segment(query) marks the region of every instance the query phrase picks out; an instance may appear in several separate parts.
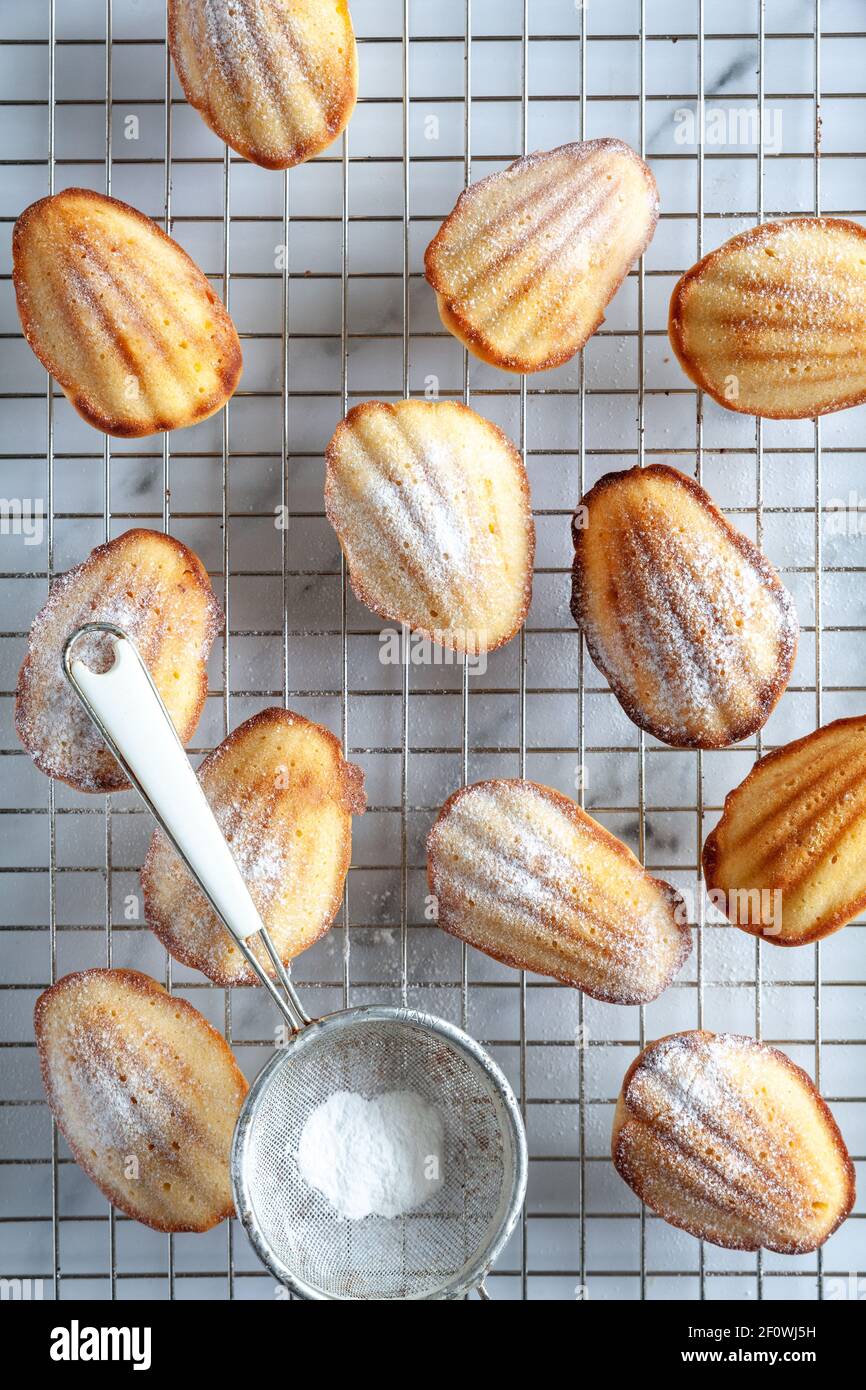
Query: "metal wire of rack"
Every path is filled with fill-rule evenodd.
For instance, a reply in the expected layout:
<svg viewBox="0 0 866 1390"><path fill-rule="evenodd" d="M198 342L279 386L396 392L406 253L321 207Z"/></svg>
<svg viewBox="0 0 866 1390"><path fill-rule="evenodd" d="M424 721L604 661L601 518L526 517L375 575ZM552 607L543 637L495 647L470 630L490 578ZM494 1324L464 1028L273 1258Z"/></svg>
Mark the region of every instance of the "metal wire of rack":
<svg viewBox="0 0 866 1390"><path fill-rule="evenodd" d="M78 182L121 196L155 217L204 265L241 327L247 376L223 416L182 435L124 445L84 428L22 343L3 266L0 489L7 498L44 496L42 539L1 535L3 707L10 707L27 627L53 575L132 522L170 529L200 552L224 598L227 626L195 752L204 752L256 709L278 700L329 724L368 774L371 808L358 826L341 921L295 968L310 1009L405 1000L455 1019L486 1043L517 1087L530 1133L531 1175L526 1214L490 1282L493 1298L848 1297L864 1260L862 1210L814 1257L742 1256L698 1244L645 1213L613 1174L605 1152L613 1099L628 1063L645 1040L683 1026L732 1027L778 1043L812 1073L837 1113L853 1153L865 1155L863 925L796 952L779 952L707 920L698 875L701 842L725 795L760 751L857 707L863 692L854 637L866 627L866 572L855 536L827 535L836 493L852 486L866 441L863 409L795 427L730 418L699 396L664 356L666 295L680 270L742 225L801 210L865 217L851 201L862 184L866 25L860 0L662 0L353 0L362 71L360 107L342 142L305 169L261 176L217 143L186 105L172 75L158 0L1 0L3 226L35 197ZM250 1075L272 1042L269 1013L251 990L222 991L167 959L138 918L137 871L149 821L128 793L91 801L38 777L5 718L0 739L2 839L0 914L0 1275L39 1282L44 1297L273 1298L275 1290L233 1222L205 1236L160 1237L115 1214L78 1171L50 1122L38 1079L30 1020L34 995L68 969L96 963L136 964L187 995L222 1028ZM741 527L751 528L795 592L804 636L792 684L762 738L723 754L679 753L637 733L619 713L568 619L568 523L574 501L603 470L663 456L699 477ZM321 505L321 451L336 421L355 400L436 391L473 404L516 438L530 473L539 539L533 608L526 630L478 678L464 668L414 667L409 645L394 671L379 662L379 625L353 598ZM493 774L535 776L576 795L654 868L694 895L696 947L689 973L648 1009L611 1009L547 981L512 973L460 948L425 917L423 833L447 793L460 783ZM661 185L662 216L655 240L581 358L544 378L510 379L470 361L440 328L420 270L421 252L462 185L530 149L599 134L620 134L650 159ZM755 111L758 137L748 148L676 143L672 133L683 110L704 130L708 106ZM785 145L768 154L765 125L784 110ZM145 153L126 143L136 115Z"/></svg>

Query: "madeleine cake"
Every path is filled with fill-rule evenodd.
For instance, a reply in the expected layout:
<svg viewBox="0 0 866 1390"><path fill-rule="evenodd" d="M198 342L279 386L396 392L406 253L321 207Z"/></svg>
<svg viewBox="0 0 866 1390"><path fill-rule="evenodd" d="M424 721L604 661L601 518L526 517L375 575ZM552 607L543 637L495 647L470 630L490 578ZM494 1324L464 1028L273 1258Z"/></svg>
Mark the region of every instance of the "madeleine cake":
<svg viewBox="0 0 866 1390"><path fill-rule="evenodd" d="M460 403L411 399L392 404L372 400L354 408L340 424L326 451L325 509L345 554L352 586L359 600L387 621L402 623L447 647L476 656L508 642L522 626L530 603L535 537L527 477L520 453L497 427Z"/></svg>
<svg viewBox="0 0 866 1390"><path fill-rule="evenodd" d="M168 0L168 40L172 58L187 99L218 137L249 160L268 169L285 169L313 157L332 143L346 127L356 103L358 79L356 46L347 0Z"/></svg>
<svg viewBox="0 0 866 1390"><path fill-rule="evenodd" d="M611 1152L618 1173L644 1203L667 1222L702 1240L730 1249L754 1251L762 1248L789 1255L805 1254L821 1246L849 1214L854 1202L854 1169L837 1125L809 1077L783 1053L750 1037L695 1031L670 1035L650 1044L628 1068L616 1107Z"/></svg>
<svg viewBox="0 0 866 1390"><path fill-rule="evenodd" d="M85 561L53 581L47 602L32 623L26 655L18 677L15 712L17 734L40 770L83 792L110 792L128 787L128 781L64 676L61 656L67 638L77 627L90 622L110 622L127 633L143 658L183 743L189 741L197 725L207 693L206 661L214 639L223 627L223 616L204 567L196 555L175 538L151 530L134 529L95 549ZM81 637L74 652L96 671L108 670L114 660L110 638L97 634Z"/></svg>
<svg viewBox="0 0 866 1390"><path fill-rule="evenodd" d="M763 224L738 235L702 259L678 281L670 302L669 335L674 352L687 375L726 409L769 418L811 418L866 401L866 229L851 220L817 217L799 217Z"/></svg>
<svg viewBox="0 0 866 1390"><path fill-rule="evenodd" d="M574 560L571 608L592 655L630 719L660 740L675 747L724 748L753 734L764 724L787 686L795 658L799 628L793 602L769 562L748 538L729 524L696 481L663 464L606 474L580 502L573 521Z"/></svg>
<svg viewBox="0 0 866 1390"><path fill-rule="evenodd" d="M13 233L13 277L20 319L27 342L87 423L113 436L140 437L197 424L221 408L235 390L243 368L239 339L227 311L202 272L181 247L146 216L126 204L88 189L71 188L30 205L18 218Z"/></svg>
<svg viewBox="0 0 866 1390"><path fill-rule="evenodd" d="M527 373L549 369L570 360L602 323L605 308L651 240L658 218L658 191L649 166L622 140L594 139L532 154L467 188L425 252L425 276L436 293L442 323L474 356L504 370Z"/></svg>
<svg viewBox="0 0 866 1390"><path fill-rule="evenodd" d="M835 721L766 755L756 763L744 781L726 796L723 817L707 839L703 851L704 878L711 898L732 923L777 945L790 946L813 942L840 928L866 908L866 715Z"/></svg>
<svg viewBox="0 0 866 1390"><path fill-rule="evenodd" d="M671 885L650 876L628 848L571 800L552 789L526 780L491 780L461 788L445 803L427 838L428 882L437 904L440 927L508 966L550 976L599 1000L617 1004L635 1004L653 1001L675 977L691 951L691 940L685 903Z"/></svg>
<svg viewBox="0 0 866 1390"><path fill-rule="evenodd" d="M116 1208L155 1230L175 1232L205 1232L234 1213L229 1167L232 1133L248 1085L223 1037L187 1001L170 995L149 976L129 969L91 969L67 975L39 996L35 1010L35 1030L44 1088L54 1117L78 1164Z"/></svg>
<svg viewBox="0 0 866 1390"><path fill-rule="evenodd" d="M343 759L339 741L327 729L283 708L267 708L241 725L202 763L198 773L201 785L278 952L285 964L328 931L340 906L351 853L351 815L362 813L366 804L361 770ZM219 985L257 984L259 980L160 830L154 834L142 871L145 920L175 958L198 969ZM272 976L275 971L263 947L251 943Z"/></svg>

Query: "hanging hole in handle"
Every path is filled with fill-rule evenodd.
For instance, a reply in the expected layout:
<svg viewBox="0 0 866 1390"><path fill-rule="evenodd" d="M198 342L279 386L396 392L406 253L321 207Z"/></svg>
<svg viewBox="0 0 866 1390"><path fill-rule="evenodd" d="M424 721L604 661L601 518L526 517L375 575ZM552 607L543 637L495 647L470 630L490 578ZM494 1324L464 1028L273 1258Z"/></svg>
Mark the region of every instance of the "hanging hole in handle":
<svg viewBox="0 0 866 1390"><path fill-rule="evenodd" d="M67 679L71 681L71 671L73 663L80 661L93 673L99 675L107 674L115 664L118 640L132 640L124 630L112 623L106 622L94 622L81 625L69 634L64 644L62 656L63 669Z"/></svg>

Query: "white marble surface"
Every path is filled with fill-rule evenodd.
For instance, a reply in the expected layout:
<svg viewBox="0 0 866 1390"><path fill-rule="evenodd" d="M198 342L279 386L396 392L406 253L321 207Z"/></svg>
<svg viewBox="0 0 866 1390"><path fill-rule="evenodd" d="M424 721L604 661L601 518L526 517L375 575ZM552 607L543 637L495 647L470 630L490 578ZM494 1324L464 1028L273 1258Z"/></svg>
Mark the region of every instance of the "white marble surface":
<svg viewBox="0 0 866 1390"><path fill-rule="evenodd" d="M763 199L755 144L683 146L675 134L696 104L700 53L696 0L646 0L644 119L642 123L638 0L591 0L586 10L586 104L580 104L582 12L569 0L528 0L528 148L609 133L645 146L661 188L662 218L644 264L644 455L697 469L696 395L674 362L665 335L667 300L676 276L703 251L764 216L816 209L813 5L807 0L767 0L763 57L765 128L781 142L763 153ZM585 1003L573 991L529 980L525 1027L528 1124L532 1153L526 1259L529 1297L573 1299L583 1250L591 1297L631 1299L641 1294L638 1206L605 1159L613 1097L641 1036L639 1011ZM638 458L639 277L632 274L585 353L582 460L580 360L528 382L524 428L540 544L526 639L527 774L573 793L578 751L578 638L568 615L569 513L584 483ZM51 1263L49 1128L31 1045L32 1000L50 975L47 783L17 751L10 702L28 621L46 593L47 546L2 534L1 631L0 802L5 809L0 840L0 983L21 985L0 995L0 1041L23 1044L0 1052L0 1110L0 1155L36 1162L0 1169L0 1214L35 1218L5 1227L0 1273L43 1274ZM289 174L288 535L288 703L341 731L340 585L337 541L321 514L322 449L341 414L341 162L340 149ZM280 495L282 397L281 296L273 249L283 240L284 177L230 161L229 307L245 340L245 378L229 409L230 725L283 696L281 538L271 519ZM816 970L822 977L821 1079L854 1153L866 1156L866 1105L862 1105L866 1010L863 926L854 926L815 949L780 953L730 929L705 930L699 992L696 958L642 1021L646 1038L702 1021L709 1027L757 1030L756 961L762 970L760 1028L814 1074ZM378 621L348 594L348 744L367 772L372 810L356 826L348 948L341 927L303 957L296 970L312 1012L340 1006L347 948L351 1003L399 998L401 950L401 671L378 664ZM349 131L348 400L403 392L402 2L352 0L361 47L361 100ZM0 218L0 497L47 497L45 374L20 337L8 275L11 221L29 201L48 192L47 0L0 0ZM815 726L815 556L816 430L810 422L755 422L704 403L703 483L780 568L796 599L804 634L791 687L764 732L767 747ZM464 183L464 0L410 0L409 390L434 373L444 394L462 392L463 352L440 330L432 294L420 275L424 247ZM110 835L113 960L165 977L166 955L146 930L123 922L150 830L132 795L111 797L111 809L57 786L57 972L106 961L106 834ZM460 1021L459 946L423 921L423 837L437 806L460 781L460 675L429 667L411 672L407 816L409 1000ZM110 442L107 472L102 440L58 397L54 413L55 569L64 569L104 538L106 478L112 535L135 523L163 524L163 441ZM159 0L113 0L111 191L161 220L165 212L165 53ZM821 210L866 218L866 7L861 0L823 0ZM105 0L56 0L56 46L55 186L105 187ZM472 176L479 177L521 152L523 0L472 0ZM823 719L863 710L864 536L836 534L820 521ZM223 289L224 148L189 108L172 76L171 231ZM587 807L636 849L639 845L638 735L587 660ZM699 835L697 757L645 741L646 862L692 891ZM169 439L171 531L198 549L222 589L221 417ZM707 112L753 111L760 58L757 0L704 0L703 72ZM512 642L471 682L469 777L519 772L519 645ZM61 1215L94 1219L61 1222L62 1273L86 1274L66 1294L106 1297L106 1203L72 1163L60 1165ZM521 1031L517 975L472 953L467 1023L518 1081ZM274 1020L258 995L237 990L230 1004L193 972L174 966L173 983L231 1035L246 1072L256 1073ZM866 407L827 417L821 425L820 501L865 497ZM644 1259L647 1297L698 1298L698 1243L650 1218ZM118 1295L166 1297L167 1239L121 1219L117 1221ZM214 1276L177 1279L177 1296L225 1297L226 1230L174 1240L176 1271ZM472 362L471 404L521 438L519 382ZM757 1297L756 1259L706 1248L706 1297ZM702 758L706 823L755 757L755 744ZM817 1260L765 1257L764 1296L814 1298ZM863 1221L851 1220L825 1247L824 1270L847 1273L866 1264ZM236 1297L273 1298L240 1231L235 1238ZM520 1297L521 1237L517 1233L491 1284L494 1297ZM591 1043L584 1060L585 1201L581 1209L579 1058L574 1035L582 1019ZM225 706L213 694L195 741L204 751L223 737ZM211 662L212 690L222 690L223 652ZM139 140L125 139L130 114L139 118Z"/></svg>

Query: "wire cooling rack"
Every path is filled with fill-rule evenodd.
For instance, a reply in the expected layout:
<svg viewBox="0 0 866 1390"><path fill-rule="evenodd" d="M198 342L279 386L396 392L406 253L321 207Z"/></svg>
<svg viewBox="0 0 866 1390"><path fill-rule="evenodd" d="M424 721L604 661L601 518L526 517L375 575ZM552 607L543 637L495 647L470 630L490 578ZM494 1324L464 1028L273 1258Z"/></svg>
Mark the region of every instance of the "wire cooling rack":
<svg viewBox="0 0 866 1390"><path fill-rule="evenodd" d="M815 1257L745 1256L702 1245L641 1211L607 1158L613 1101L628 1064L644 1041L681 1027L733 1028L776 1042L811 1072L832 1104L853 1154L866 1155L864 927L853 924L820 945L784 952L707 921L696 872L703 835L763 744L706 754L668 750L630 725L582 649L568 612L571 508L603 471L661 457L698 476L740 527L759 540L795 594L803 632L793 682L762 736L765 749L843 714L862 712L866 586L859 492L866 438L863 408L812 422L755 422L703 402L671 359L665 331L668 294L681 270L736 231L772 216L817 211L863 218L866 163L866 9L854 0L352 0L361 68L360 102L346 138L313 163L284 175L259 170L227 152L186 104L170 68L159 0L0 0L2 223L0 414L2 641L0 964L0 1274L21 1297L272 1298L279 1295L234 1223L203 1236L162 1237L113 1213L53 1132L38 1077L31 1018L36 993L67 970L108 962L141 967L189 998L224 1030L251 1077L273 1043L271 1014L253 990L221 991L169 960L141 922L138 871L151 826L131 794L89 799L40 777L15 741L10 708L27 629L53 576L132 523L168 529L201 553L225 602L229 635L213 662L196 755L261 707L282 702L331 726L367 774L371 810L356 824L344 913L331 933L295 967L308 1010L404 1000L462 1023L488 1044L522 1096L532 1156L527 1212L490 1282L492 1297L565 1299L864 1297L862 1207ZM473 676L453 665L383 664L378 621L354 600L322 507L323 448L340 416L359 399L436 392L468 401L520 443L530 474L539 540L533 604L525 632ZM464 780L523 773L580 797L587 808L693 900L697 949L681 979L647 1009L613 1008L467 952L428 920L422 842L442 799ZM79 421L20 338L8 270L10 224L32 199L75 183L116 194L166 225L210 275L239 325L246 362L241 387L222 416L166 439L108 442ZM580 359L545 375L520 380L471 361L442 329L421 272L423 249L463 186L528 150L597 135L620 135L649 158L660 184L662 215L654 241Z"/></svg>

